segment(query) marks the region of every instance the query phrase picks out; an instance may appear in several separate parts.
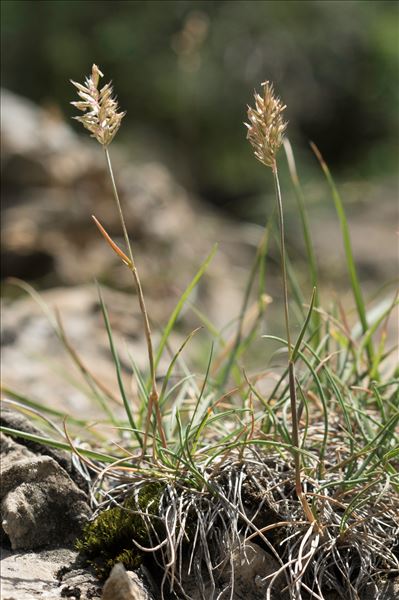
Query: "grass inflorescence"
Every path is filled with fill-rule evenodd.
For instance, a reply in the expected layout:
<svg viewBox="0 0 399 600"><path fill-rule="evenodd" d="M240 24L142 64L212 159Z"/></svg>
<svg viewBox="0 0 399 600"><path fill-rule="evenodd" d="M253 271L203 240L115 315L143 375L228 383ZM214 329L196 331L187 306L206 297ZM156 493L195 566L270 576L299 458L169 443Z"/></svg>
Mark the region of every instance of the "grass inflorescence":
<svg viewBox="0 0 399 600"><path fill-rule="evenodd" d="M255 109L249 108L248 136L258 160L271 169L275 184L284 304L285 338L260 334L259 324L268 303L265 269L272 225L270 219L259 245L233 335L227 338L195 307L191 307L212 340L205 373L198 376L184 357L198 330L191 331L174 350L170 339L180 314L216 252L214 247L186 288L163 331L158 346L154 347L144 296L112 170L109 147L123 119L109 84L98 90L101 73L95 64L85 86L75 84L82 99L74 105L84 113L79 119L103 147L126 245L125 250L116 244L96 217L94 222L109 245L132 275L142 315L148 354L148 370L141 370L131 355L131 367L137 390L135 400L125 385L118 350L100 288L99 297L121 397L91 374L69 342L59 316L49 316L55 331L83 377L89 394L96 402L113 431L112 438L72 415L65 420L63 432L54 422L62 415L9 389L3 389L6 402L42 420L49 433L40 437L2 427L4 432L73 451L84 473L90 473L94 515L77 544L82 554L104 577L117 561L132 569L143 563L152 564L159 577L162 597L189 598L188 579L196 580L197 598L234 598L235 580L233 558L237 551L244 553L250 541L275 560L275 572L266 576L259 573L259 585L266 598L326 599L331 591L343 598L360 598L372 587L376 599L384 597L382 582L398 574L399 492L398 464L399 370L393 360L395 349L387 348L387 326L398 304L397 295L376 303L370 316L357 275L342 199L319 150L313 147L330 187L340 223L355 307L348 312L337 302L330 311L323 310L318 283L318 270L305 203L290 144L284 137L283 105L267 82L262 95L255 94ZM282 193L278 177L277 154L283 140L300 213L313 291L305 303L286 252ZM259 373L243 366L255 339L274 350L265 370ZM82 427L86 433L86 444L73 441L78 434L82 440ZM293 313L302 315L302 322L293 321ZM36 297L27 284L20 284Z"/></svg>

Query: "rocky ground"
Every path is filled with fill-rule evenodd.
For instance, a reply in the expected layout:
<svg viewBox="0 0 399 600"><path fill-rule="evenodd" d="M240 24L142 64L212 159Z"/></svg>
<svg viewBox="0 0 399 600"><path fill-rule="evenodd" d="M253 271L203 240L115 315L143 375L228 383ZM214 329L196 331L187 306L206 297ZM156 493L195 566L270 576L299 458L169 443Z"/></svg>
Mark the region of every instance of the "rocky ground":
<svg viewBox="0 0 399 600"><path fill-rule="evenodd" d="M6 600L30 600L37 599L57 600L62 598L119 600L151 600L151 596L138 574L133 573L127 574L121 565L117 567L104 587L90 570L79 564L77 553L74 549L74 541L81 531L83 525L92 515L87 482L82 475L74 466L69 454L18 438L18 442L0 433L1 476L2 482L0 499L2 522L1 553L1 599ZM19 414L3 408L1 419L2 425L31 433L41 433L29 421Z"/></svg>
<svg viewBox="0 0 399 600"><path fill-rule="evenodd" d="M149 573L143 570L128 572L119 564L115 566L105 584L101 584L90 569L82 566L73 547L74 540L91 514L87 484L67 454L20 438L16 441L1 433L1 474L3 483L1 491L2 539L2 600L32 600L39 598L50 600L58 600L62 598L116 600L155 600L159 598L159 592ZM255 544L248 542L245 547L245 554L237 549L232 559L231 566L224 574L226 584L231 576L230 568L235 570L235 588L234 600L241 600L249 596L254 600L262 600L265 590L259 583L259 579L274 571L278 566L274 558ZM1 421L2 425L30 433L40 433L29 421L19 414L6 409L2 411ZM203 598L194 582L188 576L185 585L187 594L195 600Z"/></svg>
<svg viewBox="0 0 399 600"><path fill-rule="evenodd" d="M64 598L79 600L160 600L160 594L155 575L142 567L136 571L126 571L121 564L116 564L105 583L99 581L91 569L83 565L72 543L91 514L87 482L67 454L20 438L16 440L1 434L1 469L2 485L0 497L2 520L1 555L1 600L60 600ZM205 600L216 597L228 600L264 600L267 590L264 578L278 570L280 563L256 543L247 542L231 554L230 566L222 571L218 579L219 591L206 587L201 593L192 575L185 578L184 585L187 596L192 600ZM5 409L1 417L2 425L32 433L40 433L21 415ZM275 582L270 600L287 600L284 576ZM384 600L395 600L399 591L397 579L384 582ZM370 585L362 596L362 600L374 600L378 589ZM325 600L339 600L341 596L326 593ZM234 594L230 595L230 579L233 572Z"/></svg>

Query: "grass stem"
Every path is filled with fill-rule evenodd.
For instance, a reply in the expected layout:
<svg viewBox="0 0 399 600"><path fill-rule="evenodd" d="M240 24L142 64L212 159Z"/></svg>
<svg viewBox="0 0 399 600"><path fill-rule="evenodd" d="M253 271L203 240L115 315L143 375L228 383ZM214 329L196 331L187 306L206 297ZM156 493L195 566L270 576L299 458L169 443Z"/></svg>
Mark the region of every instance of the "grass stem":
<svg viewBox="0 0 399 600"><path fill-rule="evenodd" d="M279 229L283 284L283 300L288 353L288 370L289 382L290 404L292 423L292 430L291 439L294 450L295 480L295 486L297 495L300 500L307 519L312 523L316 521L305 496L303 492L301 477L301 462L299 450L299 437L295 369L295 363L293 357L293 351L291 341L289 315L288 286L288 282L286 265L287 261L286 257L285 238L284 219L282 199L277 166L275 161L272 167L275 189L278 212Z"/></svg>
<svg viewBox="0 0 399 600"><path fill-rule="evenodd" d="M166 438L163 427L161 415L159 407L159 396L156 381L156 373L151 331L150 325L143 292L138 272L136 267L130 242L122 209L116 184L108 147L104 145L104 149L108 170L112 185L113 192L119 215L130 262L128 266L132 273L138 297L140 308L142 315L147 346L151 383L151 389L148 400L148 411L144 436L143 447L143 453L145 453L152 410L154 409L158 431L163 447L166 448Z"/></svg>

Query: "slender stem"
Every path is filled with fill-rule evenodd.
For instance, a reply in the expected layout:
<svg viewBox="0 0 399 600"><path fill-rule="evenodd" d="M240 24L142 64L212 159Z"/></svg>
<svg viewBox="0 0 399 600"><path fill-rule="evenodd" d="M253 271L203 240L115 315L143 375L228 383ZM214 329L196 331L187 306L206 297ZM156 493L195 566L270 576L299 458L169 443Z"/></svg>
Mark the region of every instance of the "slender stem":
<svg viewBox="0 0 399 600"><path fill-rule="evenodd" d="M152 408L155 407L156 418L159 432L163 446L166 447L166 440L161 420L161 416L158 403L159 397L156 382L156 373L150 325L142 288L138 272L136 267L121 205L116 185L108 147L104 146L107 165L112 185L113 192L117 207L125 241L131 263L129 267L133 276L143 320L145 335L146 339L149 363L151 383L151 389L148 407L149 413L152 412ZM143 448L144 453L148 434L149 420L149 415L148 413Z"/></svg>
<svg viewBox="0 0 399 600"><path fill-rule="evenodd" d="M292 355L289 315L288 290L288 284L286 264L285 235L283 209L280 185L278 174L277 165L275 162L272 168L274 180L278 212L280 240L280 246L283 281L283 289L284 309L286 333L288 350L288 367L289 383L290 403L292 423L292 432L291 439L294 450L295 482L295 486L296 492L306 516L310 522L315 522L315 518L310 508L302 488L301 473L301 462L299 450L299 435L297 405L296 383L295 374L295 364Z"/></svg>
<svg viewBox="0 0 399 600"><path fill-rule="evenodd" d="M288 351L288 363L289 385L291 405L292 425L292 442L297 451L299 447L299 435L298 430L297 407L296 388L295 377L295 366L292 357L292 352L289 317L288 286L286 264L285 235L283 210L281 193L276 162L273 168L273 172L278 212L280 240L280 246L283 281L283 297L286 332ZM296 472L299 467L299 456L296 450L295 455Z"/></svg>
<svg viewBox="0 0 399 600"><path fill-rule="evenodd" d="M284 226L284 219L281 192L277 168L277 164L274 162L273 172L276 196L278 211L279 228L280 238L280 247L282 268L283 280L284 310L289 360L291 360L292 350L290 333L289 314L288 291L288 282L286 264L286 258Z"/></svg>
<svg viewBox="0 0 399 600"><path fill-rule="evenodd" d="M134 266L134 260L131 246L125 222L117 189L115 180L111 161L109 151L107 146L104 146L105 155L108 169L112 185L114 197L116 202L119 215L122 227L124 237L126 245L132 265Z"/></svg>

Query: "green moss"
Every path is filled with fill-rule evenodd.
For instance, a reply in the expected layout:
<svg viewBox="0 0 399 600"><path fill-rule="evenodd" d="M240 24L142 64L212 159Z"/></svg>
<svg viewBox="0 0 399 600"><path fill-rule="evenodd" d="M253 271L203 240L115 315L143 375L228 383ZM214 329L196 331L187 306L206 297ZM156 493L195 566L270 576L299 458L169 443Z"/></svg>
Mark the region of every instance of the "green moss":
<svg viewBox="0 0 399 600"><path fill-rule="evenodd" d="M142 562L145 554L135 546L133 539L137 541L140 545L147 546L151 545L147 525L144 519L137 511L141 510L146 511L150 515L157 515L158 504L163 488L159 483L150 483L142 487L138 495L138 501L132 496L127 496L121 506L115 506L98 515L96 519L85 526L81 538L77 541L76 546L86 563L93 565L99 577L106 577L116 562L122 562L127 569L136 569ZM153 519L153 525L158 534L162 534L162 525L159 519Z"/></svg>

